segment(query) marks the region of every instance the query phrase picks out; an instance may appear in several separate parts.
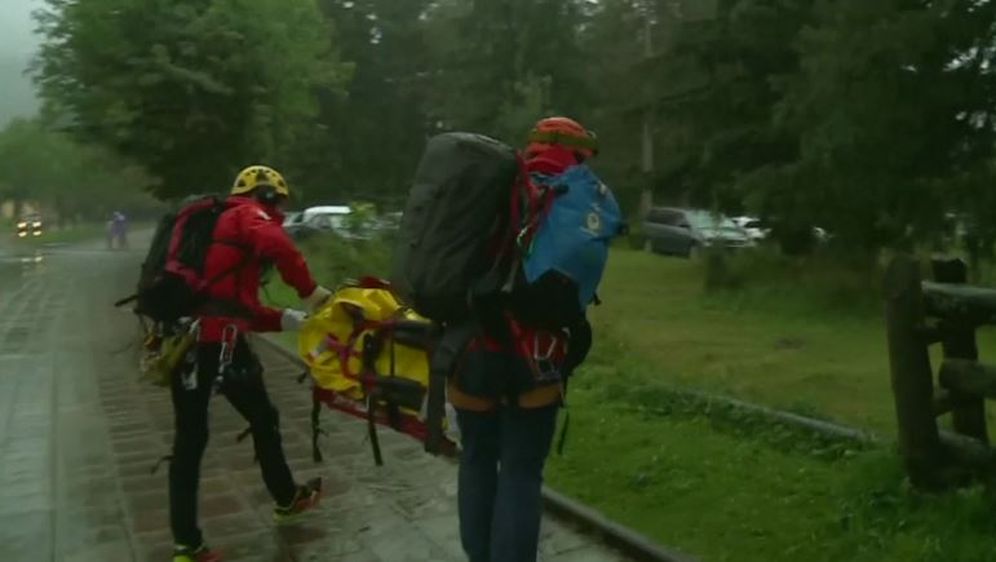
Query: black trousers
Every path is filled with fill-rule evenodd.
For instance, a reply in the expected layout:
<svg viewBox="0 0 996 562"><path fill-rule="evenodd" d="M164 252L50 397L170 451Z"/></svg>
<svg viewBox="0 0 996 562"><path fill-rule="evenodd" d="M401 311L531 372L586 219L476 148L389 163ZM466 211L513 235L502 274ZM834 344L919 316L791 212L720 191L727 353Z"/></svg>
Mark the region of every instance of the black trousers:
<svg viewBox="0 0 996 562"><path fill-rule="evenodd" d="M199 344L197 350L196 388L188 388L182 375L174 376L171 387L175 419L175 431L172 457L169 474L169 487L171 527L176 543L195 547L203 541L197 520L197 504L201 460L208 441L208 408L215 380L218 374L220 344ZM246 341L240 337L235 348L232 365L219 389L235 409L249 422L256 452L264 481L273 499L281 505L290 504L296 492L296 486L285 458L278 426L278 414L267 393L262 378L262 367Z"/></svg>

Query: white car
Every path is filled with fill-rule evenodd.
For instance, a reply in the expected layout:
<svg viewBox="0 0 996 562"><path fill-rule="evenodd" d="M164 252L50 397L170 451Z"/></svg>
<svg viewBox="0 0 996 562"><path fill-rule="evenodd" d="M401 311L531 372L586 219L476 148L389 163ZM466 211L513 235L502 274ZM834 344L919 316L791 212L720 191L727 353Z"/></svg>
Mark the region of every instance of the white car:
<svg viewBox="0 0 996 562"><path fill-rule="evenodd" d="M334 219L330 222L339 223L344 222L346 216L352 213L352 209L348 206L324 205L320 206L309 207L303 211L301 221L307 223L311 221L316 217L323 216L331 217Z"/></svg>
<svg viewBox="0 0 996 562"><path fill-rule="evenodd" d="M326 205L310 207L292 217L288 215L284 223L284 228L293 238L298 239L304 238L318 232L334 232L342 236L348 236L347 217L353 212L349 206L338 206Z"/></svg>
<svg viewBox="0 0 996 562"><path fill-rule="evenodd" d="M756 217L746 216L739 216L731 219L735 224L745 231L750 239L755 242L760 242L767 239L770 235L772 230L764 221ZM813 235L818 242L826 242L830 237L826 230L820 227L812 227Z"/></svg>
<svg viewBox="0 0 996 562"><path fill-rule="evenodd" d="M747 216L739 216L731 219L735 224L745 231L748 237L755 242L759 242L766 239L771 232L771 228L767 226L759 218Z"/></svg>

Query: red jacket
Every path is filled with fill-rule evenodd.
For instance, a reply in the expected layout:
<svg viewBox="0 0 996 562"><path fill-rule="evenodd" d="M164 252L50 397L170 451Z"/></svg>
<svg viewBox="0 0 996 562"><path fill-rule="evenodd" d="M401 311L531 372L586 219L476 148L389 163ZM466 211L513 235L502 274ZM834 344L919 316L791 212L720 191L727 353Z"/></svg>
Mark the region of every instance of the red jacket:
<svg viewBox="0 0 996 562"><path fill-rule="evenodd" d="M227 201L233 206L222 213L214 230L214 242L208 251L203 278L209 280L222 276L208 287L207 291L212 300L234 302L246 310L246 317L202 316L200 342L219 342L224 328L233 323L241 333L252 331L257 332L280 331L282 310L262 305L259 299L260 279L264 263L273 263L285 283L295 289L301 298L311 295L317 286L304 259L284 230L282 213L251 198L234 196Z"/></svg>

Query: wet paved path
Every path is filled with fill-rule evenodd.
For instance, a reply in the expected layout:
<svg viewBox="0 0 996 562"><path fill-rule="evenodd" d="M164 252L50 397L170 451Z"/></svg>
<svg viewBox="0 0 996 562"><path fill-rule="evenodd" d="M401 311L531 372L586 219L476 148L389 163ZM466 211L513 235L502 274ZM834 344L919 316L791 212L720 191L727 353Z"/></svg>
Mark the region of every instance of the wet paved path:
<svg viewBox="0 0 996 562"><path fill-rule="evenodd" d="M129 313L113 309L109 304L130 292L141 256L134 252L108 252L95 246L54 249L41 258L0 252L0 561L128 562L169 560L165 465L155 475L149 472L156 460L170 451L172 423L168 393L136 381L136 322ZM202 522L207 538L233 561L447 562L463 560L457 536L455 468L449 463L426 456L416 442L383 430L386 467L374 467L362 423L328 411L323 412L325 463L311 461L308 391L295 382L296 369L277 355L265 353L270 391L281 412L285 447L298 480L324 475L327 493L320 512L293 525L276 528L270 521L271 504L255 466L250 442L234 441L244 425L225 400L212 401L211 435L201 483ZM609 562L622 559L555 521L545 521L541 559L547 562Z"/></svg>

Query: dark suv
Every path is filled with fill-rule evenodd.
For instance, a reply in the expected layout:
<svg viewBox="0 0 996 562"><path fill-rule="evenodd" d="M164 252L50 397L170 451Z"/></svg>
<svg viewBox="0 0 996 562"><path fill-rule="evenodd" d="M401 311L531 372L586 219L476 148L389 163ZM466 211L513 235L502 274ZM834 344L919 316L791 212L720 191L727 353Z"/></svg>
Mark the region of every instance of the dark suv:
<svg viewBox="0 0 996 562"><path fill-rule="evenodd" d="M643 231L645 238L645 249L657 253L682 256L694 258L705 248L713 247L736 249L751 247L755 245L746 232L725 216L701 209L665 208L654 208L649 211L643 223Z"/></svg>

